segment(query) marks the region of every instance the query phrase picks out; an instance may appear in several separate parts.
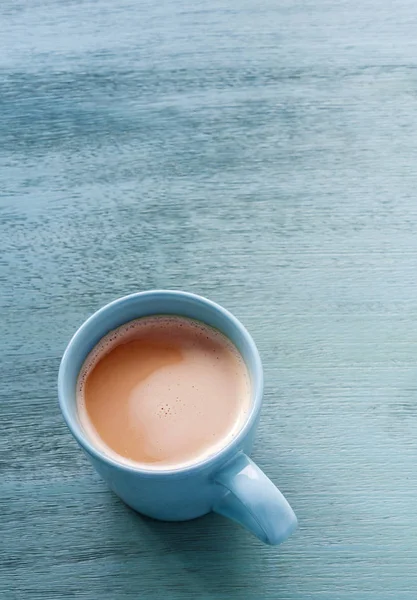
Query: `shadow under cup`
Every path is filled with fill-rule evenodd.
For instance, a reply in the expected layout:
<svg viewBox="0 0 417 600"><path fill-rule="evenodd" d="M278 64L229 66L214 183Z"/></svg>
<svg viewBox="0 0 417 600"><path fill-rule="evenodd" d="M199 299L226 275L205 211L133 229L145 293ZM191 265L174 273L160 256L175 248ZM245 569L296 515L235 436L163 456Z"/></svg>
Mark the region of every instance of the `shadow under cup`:
<svg viewBox="0 0 417 600"><path fill-rule="evenodd" d="M228 311L211 301L190 293L175 291L156 290L131 295L112 302L92 315L78 330L70 341L62 359L58 379L59 402L65 420L71 432L97 471L117 495L134 510L158 520L179 521L192 519L214 511L240 523L267 544L277 544L287 539L297 526L297 520L288 502L276 487L248 456L251 452L262 401L263 385L263 373L259 353L250 335L240 322ZM216 453L192 464L170 469L155 469L127 464L103 453L84 433L77 414L77 380L83 364L89 353L107 333L132 320L153 315L177 315L200 321L222 332L235 346L245 362L251 382L251 403L246 420L239 432Z"/></svg>

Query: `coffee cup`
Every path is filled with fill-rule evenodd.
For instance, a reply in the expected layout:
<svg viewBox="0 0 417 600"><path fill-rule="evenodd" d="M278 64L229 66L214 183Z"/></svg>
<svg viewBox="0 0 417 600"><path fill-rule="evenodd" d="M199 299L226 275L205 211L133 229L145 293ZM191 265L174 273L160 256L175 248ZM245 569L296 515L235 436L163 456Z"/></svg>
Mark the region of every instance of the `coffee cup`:
<svg viewBox="0 0 417 600"><path fill-rule="evenodd" d="M97 311L84 322L70 341L63 356L59 370L58 385L59 402L63 416L72 434L96 470L114 492L129 506L138 512L158 520L171 521L183 521L193 519L213 511L239 523L264 542L273 545L281 543L289 537L297 527L297 519L287 500L273 483L249 457L251 452L262 405L263 387L263 371L260 356L252 337L236 317L219 305L198 295L180 291L156 290L132 294L114 301ZM86 433L81 424L77 408L77 381L85 359L102 338L111 331L133 320L154 315L175 315L199 321L221 332L234 344L245 362L249 374L251 391L250 408L238 433L214 454L180 468L148 469L142 465L127 464L105 453Z"/></svg>

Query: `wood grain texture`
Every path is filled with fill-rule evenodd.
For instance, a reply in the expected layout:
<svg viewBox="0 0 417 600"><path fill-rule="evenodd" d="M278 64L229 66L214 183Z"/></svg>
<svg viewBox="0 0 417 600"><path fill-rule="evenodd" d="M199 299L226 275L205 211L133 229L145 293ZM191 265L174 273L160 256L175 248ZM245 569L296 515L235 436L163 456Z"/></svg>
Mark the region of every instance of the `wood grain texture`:
<svg viewBox="0 0 417 600"><path fill-rule="evenodd" d="M5 600L116 599L416 600L417 592L417 377L416 373L417 155L416 4L410 0L388 3L315 0L292 1L188 2L145 3L126 0L11 2L1 2L0 81L0 368L0 597ZM232 310L248 326L261 350L266 374L265 406L254 457L288 497L299 517L300 531L281 548L268 548L236 526L214 515L186 524L162 524L143 519L125 507L94 474L64 426L57 404L56 380L60 357L75 328L100 305L129 292L156 287L183 289L205 294Z"/></svg>

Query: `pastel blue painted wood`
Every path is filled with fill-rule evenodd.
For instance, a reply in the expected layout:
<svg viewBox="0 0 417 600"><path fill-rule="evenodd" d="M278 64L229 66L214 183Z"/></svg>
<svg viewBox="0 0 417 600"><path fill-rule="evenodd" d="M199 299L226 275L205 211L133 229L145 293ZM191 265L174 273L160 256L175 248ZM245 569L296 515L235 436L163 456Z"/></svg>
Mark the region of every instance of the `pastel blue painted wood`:
<svg viewBox="0 0 417 600"><path fill-rule="evenodd" d="M410 0L395 3L304 1L189 2L145 3L127 0L12 2L1 3L0 80L0 549L0 597L5 600L116 599L416 600L417 594L417 390L416 361L417 184L416 5ZM265 368L265 403L253 458L285 494L299 518L300 530L280 548L269 548L217 514L183 524L157 523L140 517L123 505L96 476L67 431L58 408L56 382L60 358L73 331L97 308L126 293L151 288L185 289L208 296L231 310L250 330L260 350Z"/></svg>

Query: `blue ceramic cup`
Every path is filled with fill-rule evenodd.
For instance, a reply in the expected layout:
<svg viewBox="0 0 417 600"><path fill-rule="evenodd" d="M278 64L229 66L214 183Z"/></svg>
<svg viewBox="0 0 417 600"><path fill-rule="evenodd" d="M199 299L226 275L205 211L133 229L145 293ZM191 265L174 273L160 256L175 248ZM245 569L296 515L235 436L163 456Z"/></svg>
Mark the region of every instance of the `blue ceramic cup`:
<svg viewBox="0 0 417 600"><path fill-rule="evenodd" d="M224 308L202 297L186 292L157 290L133 294L114 301L96 312L80 327L69 343L61 362L58 381L59 401L64 418L70 430L94 467L111 488L125 503L138 512L159 520L178 521L193 519L213 511L230 518L247 528L267 544L279 544L290 536L297 526L296 516L284 496L249 457L261 409L263 389L263 372L259 353L251 336L239 321ZM251 407L244 425L232 441L225 442L225 446L214 455L189 466L176 469L154 470L129 466L106 455L89 440L81 426L77 413L76 386L78 375L86 357L104 335L127 322L142 317L159 314L172 314L199 320L219 330L231 340L240 352L247 366L251 381Z"/></svg>

